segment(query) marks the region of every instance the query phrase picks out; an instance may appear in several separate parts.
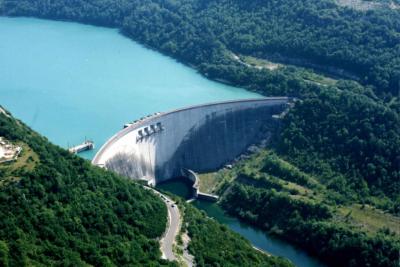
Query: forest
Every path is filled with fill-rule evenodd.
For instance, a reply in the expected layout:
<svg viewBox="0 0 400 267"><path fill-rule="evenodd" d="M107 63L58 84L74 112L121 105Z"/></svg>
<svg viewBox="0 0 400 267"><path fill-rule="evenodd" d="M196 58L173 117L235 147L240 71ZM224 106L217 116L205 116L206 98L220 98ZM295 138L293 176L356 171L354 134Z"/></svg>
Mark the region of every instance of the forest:
<svg viewBox="0 0 400 267"><path fill-rule="evenodd" d="M295 107L283 118L280 137L268 148L274 155L260 157L242 167L245 171L233 170L235 183L232 189L225 181L221 184L219 193L224 194L222 205L231 213L268 231L299 245L334 266L394 266L399 247L398 234L384 227L385 221L369 223L365 218L371 214L397 222L400 211L400 28L400 10L383 8L362 11L336 5L334 0L241 1L237 0L198 1L190 0L52 0L5 0L0 3L0 14L10 16L31 16L43 18L74 21L117 28L126 36L148 47L168 55L196 69L206 77L249 89L267 96L284 95L298 97ZM270 69L261 65L244 64L241 60L249 57L254 61L280 63L279 67ZM206 265L212 255L193 251L200 263ZM204 240L194 238L192 249L205 250ZM330 84L307 78L317 74L332 79ZM274 217L264 211L281 205L288 208L284 211L277 208ZM197 222L196 216L188 219ZM237 204L237 199L246 200Z"/></svg>
<svg viewBox="0 0 400 267"><path fill-rule="evenodd" d="M332 0L245 1L233 0L204 1L184 0L123 0L119 1L111 0L70 1L62 0L49 1L41 0L3 0L0 9L0 14L12 16L33 16L45 18L76 21L119 28L123 33L137 41L180 60L195 67L203 74L262 91L268 94L286 94L278 88L285 84L285 80L293 80L288 87L293 87L296 80L287 70L271 71L267 69L249 68L240 64L232 58L232 53L247 55L310 67L330 73L340 77L355 79L366 85L370 85L378 95L386 99L399 95L400 79L400 18L398 10L380 9L363 12L339 6ZM276 92L267 87L271 84L279 85Z"/></svg>
<svg viewBox="0 0 400 267"><path fill-rule="evenodd" d="M15 162L0 165L0 266L121 266L125 265L158 266L177 266L176 263L168 262L160 259L161 255L157 238L163 234L167 221L167 211L165 205L156 195L121 177L93 166L89 162L71 154L65 150L51 144L44 138L27 128L23 123L0 113L0 135L12 142L23 146L22 156Z"/></svg>
<svg viewBox="0 0 400 267"><path fill-rule="evenodd" d="M189 250L195 257L197 266L203 267L206 266L238 266L238 262L242 267L271 266L275 266L290 267L294 265L287 260L279 257L274 257L258 251L253 248L249 242L238 234L231 231L227 226L219 224L213 219L209 218L202 212L190 205L183 202L180 208L185 212L184 220L191 240L189 244Z"/></svg>
<svg viewBox="0 0 400 267"><path fill-rule="evenodd" d="M15 144L22 146L23 150L19 158L13 162L0 164L0 266L180 266L178 262L170 262L162 259L158 240L165 230L167 219L167 210L160 198L150 191L143 189L141 184L91 165L91 163L74 155L52 144L7 113L0 113L0 135ZM247 240L207 216L182 200L177 199L184 214L184 225L182 231L187 231L192 239L188 248L198 266L235 266L239 260L245 266L294 266L283 258L268 256L254 249Z"/></svg>
<svg viewBox="0 0 400 267"><path fill-rule="evenodd" d="M399 230L400 218L388 212L384 212L371 204L354 204L358 201L348 199L345 194L331 187L325 177L299 169L297 166L279 157L276 151L268 149L256 153L248 159L240 161L230 170L222 170L218 172L219 178L219 184L214 192L221 195L220 205L230 214L238 217L245 222L252 224L277 237L281 238L298 246L320 259L329 266L396 266L400 247L400 234Z"/></svg>
<svg viewBox="0 0 400 267"><path fill-rule="evenodd" d="M295 96L302 100L283 122L283 136L278 149L282 156L307 168L315 168L320 165L334 173L339 184L345 184L356 189L359 183L367 185L360 188L367 195L388 197L391 206L400 201L399 190L400 163L398 145L400 136L399 125L400 103L399 99L400 71L400 17L397 10L380 9L363 12L337 6L330 0L286 1L195 1L191 0L167 1L150 0L144 1L108 0L72 1L54 0L13 1L5 0L0 8L2 14L14 16L23 15L76 21L119 28L122 33L147 46L172 56L193 67L209 78L221 80L256 91L267 96L276 95ZM335 75L344 78L350 78L360 81L340 80L327 84L304 78L304 72L301 68L290 66L274 69L249 67L235 60L231 53L262 58L268 57L292 59L301 58L313 65L320 65L330 69L343 69ZM312 70L306 70L309 77Z"/></svg>
<svg viewBox="0 0 400 267"><path fill-rule="evenodd" d="M400 239L383 232L370 236L358 230L352 229L345 224L333 221L327 207L322 204L314 204L294 199L286 194L264 188L262 189L244 185L235 184L230 190L223 203L224 207L232 214L238 216L242 219L300 246L314 255L318 256L330 266L395 266L398 261L398 252L400 248ZM276 210L281 210L277 215Z"/></svg>
<svg viewBox="0 0 400 267"><path fill-rule="evenodd" d="M282 157L287 159L303 170L322 177L326 185L332 188L344 195L348 201L355 201L377 205L386 210L399 215L400 208L400 117L396 112L364 96L345 91L343 92L322 92L299 103L295 107L283 120L283 129L276 147Z"/></svg>

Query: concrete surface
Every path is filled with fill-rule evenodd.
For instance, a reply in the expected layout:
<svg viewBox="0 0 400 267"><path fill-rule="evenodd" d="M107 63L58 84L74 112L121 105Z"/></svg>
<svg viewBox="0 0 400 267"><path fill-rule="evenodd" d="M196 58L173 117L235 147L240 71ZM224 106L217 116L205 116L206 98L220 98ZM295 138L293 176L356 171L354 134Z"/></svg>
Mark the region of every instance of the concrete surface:
<svg viewBox="0 0 400 267"><path fill-rule="evenodd" d="M282 112L286 109L290 99L285 97L268 98L244 100L215 103L190 107L155 115L134 123L119 132L107 141L92 160L93 164L105 167L125 176L137 179L146 179L149 183L153 184L179 176L182 168L187 168L197 172L206 172L216 170L245 151L248 146L261 140L270 133L277 123L273 116Z"/></svg>
<svg viewBox="0 0 400 267"><path fill-rule="evenodd" d="M218 195L201 192L199 189L199 179L197 174L193 171L189 169L184 168L182 169L181 170L182 176L186 177L188 179L193 183L192 188L192 196L195 200L196 198L214 202L218 201L219 197Z"/></svg>

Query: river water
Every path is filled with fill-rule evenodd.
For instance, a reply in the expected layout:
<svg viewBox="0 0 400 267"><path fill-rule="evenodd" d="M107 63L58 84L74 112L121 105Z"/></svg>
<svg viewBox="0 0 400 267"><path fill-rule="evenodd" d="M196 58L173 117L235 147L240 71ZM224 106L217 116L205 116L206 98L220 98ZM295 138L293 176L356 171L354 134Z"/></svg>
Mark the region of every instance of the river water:
<svg viewBox="0 0 400 267"><path fill-rule="evenodd" d="M148 49L120 35L117 30L72 23L51 21L28 18L0 18L0 104L32 128L45 136L52 142L65 148L82 142L86 138L91 139L95 142L97 149L125 123L158 111L166 111L195 104L226 100L260 97L261 96L244 90L205 79L194 70L183 65L170 58ZM320 266L312 258L284 243L267 237L262 233L223 214L215 205L199 202L197 206L249 239L256 246L273 254L287 257L299 266ZM172 185L162 185L168 190L183 189L180 182L174 181ZM86 158L92 158L96 150L82 154Z"/></svg>
<svg viewBox="0 0 400 267"><path fill-rule="evenodd" d="M193 202L196 207L206 212L208 216L215 219L221 223L227 225L232 230L247 238L256 247L273 255L284 257L288 259L298 267L324 267L325 265L318 260L312 257L302 250L272 236L268 235L259 229L248 224L242 222L235 218L224 213L224 211L215 203L201 200L197 200ZM191 183L181 179L173 179L157 185L158 188L165 190L180 196L183 198L187 199L191 198Z"/></svg>

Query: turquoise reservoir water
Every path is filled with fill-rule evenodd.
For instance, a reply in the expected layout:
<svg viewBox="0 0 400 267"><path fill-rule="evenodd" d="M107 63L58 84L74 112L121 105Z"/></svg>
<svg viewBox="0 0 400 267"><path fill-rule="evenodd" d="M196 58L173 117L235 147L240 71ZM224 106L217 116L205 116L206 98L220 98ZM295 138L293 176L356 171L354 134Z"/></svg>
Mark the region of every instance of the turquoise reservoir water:
<svg viewBox="0 0 400 267"><path fill-rule="evenodd" d="M207 80L191 69L167 57L143 47L120 35L116 30L71 23L50 21L27 18L0 18L0 103L17 117L58 145L64 147L82 142L86 137L94 140L98 148L125 123L158 111L165 111L185 106L223 100L259 97L259 95L240 89ZM300 266L322 266L313 264L313 260L284 243L270 239L265 239L265 235L244 224L239 224L236 219L224 217L223 212L206 204L198 203L199 208L205 209L212 216L227 224L234 230L244 235L257 246L274 254L287 257ZM175 181L173 185L163 184L164 189L172 190L180 187L179 182ZM82 155L87 158L93 157L95 150ZM291 256L295 252L295 259Z"/></svg>
<svg viewBox="0 0 400 267"><path fill-rule="evenodd" d="M166 111L190 105L224 100L259 97L259 95L237 88L225 85L205 79L194 70L183 65L170 58L148 49L120 35L117 30L79 24L26 18L10 18L0 17L0 99L0 103L17 117L58 145L65 147L82 142L86 138L94 139L97 149L124 124L145 115L160 111ZM93 157L95 150L82 155L87 158Z"/></svg>

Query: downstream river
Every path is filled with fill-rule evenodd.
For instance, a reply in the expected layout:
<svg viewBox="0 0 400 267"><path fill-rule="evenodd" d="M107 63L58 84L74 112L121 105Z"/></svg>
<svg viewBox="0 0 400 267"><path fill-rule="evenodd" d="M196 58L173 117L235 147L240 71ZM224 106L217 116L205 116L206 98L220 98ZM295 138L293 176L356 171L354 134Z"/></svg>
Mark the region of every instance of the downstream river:
<svg viewBox="0 0 400 267"><path fill-rule="evenodd" d="M298 267L325 267L325 265L318 260L312 257L302 250L289 244L286 242L268 235L259 229L248 224L242 222L235 218L224 213L224 211L215 203L201 200L197 200L193 202L196 207L206 212L208 216L213 218L223 224L227 225L232 230L247 238L254 246L270 254L287 258ZM157 187L175 194L187 199L191 199L192 185L188 180L174 179L161 183Z"/></svg>
<svg viewBox="0 0 400 267"><path fill-rule="evenodd" d="M117 30L72 23L51 21L28 18L8 18L0 17L0 34L2 38L0 44L0 104L13 113L18 118L59 146L66 147L81 143L86 138L93 140L97 149L126 123L155 112L166 111L195 104L226 100L260 97L259 95L237 88L208 80L189 68L170 58L148 49L120 35ZM249 239L256 246L273 254L287 257L299 266L321 266L305 254L284 243L267 237L261 232L240 223L235 219L226 216L215 206L205 203L196 203L197 206ZM92 158L96 150L81 154L86 158ZM178 188L175 184L168 189Z"/></svg>

